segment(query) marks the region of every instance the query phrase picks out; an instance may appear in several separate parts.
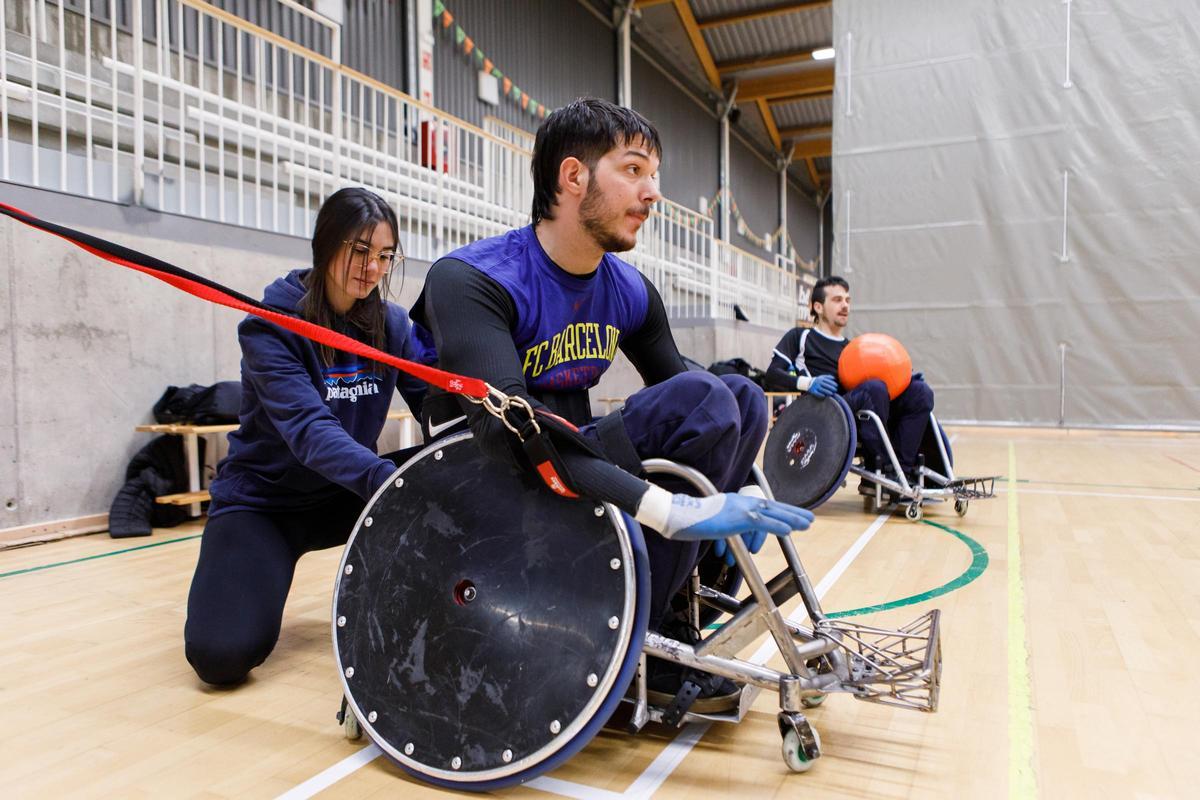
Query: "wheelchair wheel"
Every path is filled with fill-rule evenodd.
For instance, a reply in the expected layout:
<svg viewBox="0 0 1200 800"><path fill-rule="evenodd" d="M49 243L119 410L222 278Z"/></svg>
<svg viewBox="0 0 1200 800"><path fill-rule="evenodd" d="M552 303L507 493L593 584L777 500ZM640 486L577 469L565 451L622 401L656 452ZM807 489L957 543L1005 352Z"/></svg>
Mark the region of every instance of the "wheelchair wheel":
<svg viewBox="0 0 1200 800"><path fill-rule="evenodd" d="M845 479L854 456L857 442L856 426L852 412L840 396L822 399L806 394L799 397L780 414L767 440L764 455L764 471L776 499L809 509L818 507L837 491Z"/></svg>
<svg viewBox="0 0 1200 800"><path fill-rule="evenodd" d="M457 790L486 791L524 782L559 765L589 742L618 705L636 670L647 625L649 589L645 547L638 526L611 506L561 498L547 491L535 477L509 470L483 457L467 432L435 442L404 464L367 504L346 546L334 591L333 644L345 696L364 731L398 766L424 781Z"/></svg>

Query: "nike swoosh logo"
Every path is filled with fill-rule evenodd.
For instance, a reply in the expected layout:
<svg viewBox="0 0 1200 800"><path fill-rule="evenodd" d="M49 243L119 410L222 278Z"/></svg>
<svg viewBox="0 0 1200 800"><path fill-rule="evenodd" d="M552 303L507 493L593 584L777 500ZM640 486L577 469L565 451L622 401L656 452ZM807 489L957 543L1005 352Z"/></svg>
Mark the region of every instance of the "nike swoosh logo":
<svg viewBox="0 0 1200 800"><path fill-rule="evenodd" d="M451 427L456 425L466 419L466 414L435 425L431 422L429 426L430 439L434 438L442 432Z"/></svg>

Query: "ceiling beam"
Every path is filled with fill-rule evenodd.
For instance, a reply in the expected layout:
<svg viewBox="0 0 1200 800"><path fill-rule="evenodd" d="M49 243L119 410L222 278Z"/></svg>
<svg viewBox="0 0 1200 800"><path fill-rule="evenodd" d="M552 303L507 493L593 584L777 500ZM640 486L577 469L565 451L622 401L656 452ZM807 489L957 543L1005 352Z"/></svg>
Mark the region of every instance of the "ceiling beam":
<svg viewBox="0 0 1200 800"><path fill-rule="evenodd" d="M698 22L699 28L703 30L786 14L826 7L832 5L832 0L809 0L805 2L794 2L772 7L747 11L743 11L709 18Z"/></svg>
<svg viewBox="0 0 1200 800"><path fill-rule="evenodd" d="M834 70L831 66L823 69L758 78L747 79L739 83L738 99L746 101L760 99L771 100L786 97L800 97L832 93L834 86Z"/></svg>
<svg viewBox="0 0 1200 800"><path fill-rule="evenodd" d="M809 177L815 188L819 190L822 186L822 182L815 167L814 160L811 158L805 158L804 162L807 168Z"/></svg>
<svg viewBox="0 0 1200 800"><path fill-rule="evenodd" d="M768 103L775 104L823 99L832 99L833 95L832 90L827 92L805 93L795 95L777 96L769 98Z"/></svg>
<svg viewBox="0 0 1200 800"><path fill-rule="evenodd" d="M727 61L717 63L718 72L724 74L749 69L754 69L806 62L812 60L812 50L788 52Z"/></svg>
<svg viewBox="0 0 1200 800"><path fill-rule="evenodd" d="M766 130L771 139L774 146L777 151L782 151L782 143L780 134L778 130L772 113L765 99L759 98L756 102Z"/></svg>
<svg viewBox="0 0 1200 800"><path fill-rule="evenodd" d="M674 7L683 25L694 50L708 79L710 86L719 93L721 89L719 74L697 22L687 0L673 0Z"/></svg>
<svg viewBox="0 0 1200 800"><path fill-rule="evenodd" d="M634 4L635 8L645 8L672 3L674 0L635 0Z"/></svg>
<svg viewBox="0 0 1200 800"><path fill-rule="evenodd" d="M831 156L832 151L831 146L831 138L821 138L796 141L793 153L794 158L802 159L806 159Z"/></svg>
<svg viewBox="0 0 1200 800"><path fill-rule="evenodd" d="M779 135L784 139L790 139L799 138L816 134L827 134L832 132L832 124L826 123L824 124L819 124L796 127L784 128L779 129Z"/></svg>

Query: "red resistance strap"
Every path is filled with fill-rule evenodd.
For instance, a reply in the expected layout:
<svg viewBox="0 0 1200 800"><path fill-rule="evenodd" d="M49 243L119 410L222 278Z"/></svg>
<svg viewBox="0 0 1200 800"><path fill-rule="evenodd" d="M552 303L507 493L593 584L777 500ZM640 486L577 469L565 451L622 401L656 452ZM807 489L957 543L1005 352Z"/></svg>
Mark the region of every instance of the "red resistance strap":
<svg viewBox="0 0 1200 800"><path fill-rule="evenodd" d="M332 330L281 312L217 283L142 253L78 231L41 220L19 209L0 203L0 212L30 226L55 235L109 262L144 273L200 298L263 318L304 337L339 350L353 353L394 367L451 393L482 399L488 395L488 387L484 381L454 374L391 355Z"/></svg>
<svg viewBox="0 0 1200 800"><path fill-rule="evenodd" d="M0 203L0 212L27 225L59 237L106 261L141 272L207 301L260 317L310 340L387 364L448 392L482 400L489 396L489 387L484 381L451 373L391 355L332 330L271 308L256 300L208 279L143 253L85 233L39 219L15 207ZM527 424L522 426L520 437L527 454L546 485L558 494L573 498L578 496L568 485L567 471L550 439L551 434L596 456L604 458L591 442L579 434L577 428L566 421L541 409L537 409L539 431Z"/></svg>

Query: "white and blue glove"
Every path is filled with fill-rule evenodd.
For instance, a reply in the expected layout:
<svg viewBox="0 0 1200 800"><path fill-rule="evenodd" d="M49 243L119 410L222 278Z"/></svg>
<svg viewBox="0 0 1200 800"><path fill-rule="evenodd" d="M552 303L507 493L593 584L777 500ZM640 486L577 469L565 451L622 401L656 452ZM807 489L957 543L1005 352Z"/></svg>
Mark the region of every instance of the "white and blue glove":
<svg viewBox="0 0 1200 800"><path fill-rule="evenodd" d="M836 378L829 374L813 377L809 385L808 393L819 398L827 398L837 393L838 389L838 384Z"/></svg>
<svg viewBox="0 0 1200 800"><path fill-rule="evenodd" d="M760 495L727 493L704 497L695 497L684 494L673 494L652 484L638 506L636 518L638 522L660 532L665 538L684 541L717 540L714 553L732 565L734 559L724 540L730 536L741 534L751 553L758 553L769 534L785 536L794 530L807 530L813 519L813 514L807 510L776 501L767 500Z"/></svg>

